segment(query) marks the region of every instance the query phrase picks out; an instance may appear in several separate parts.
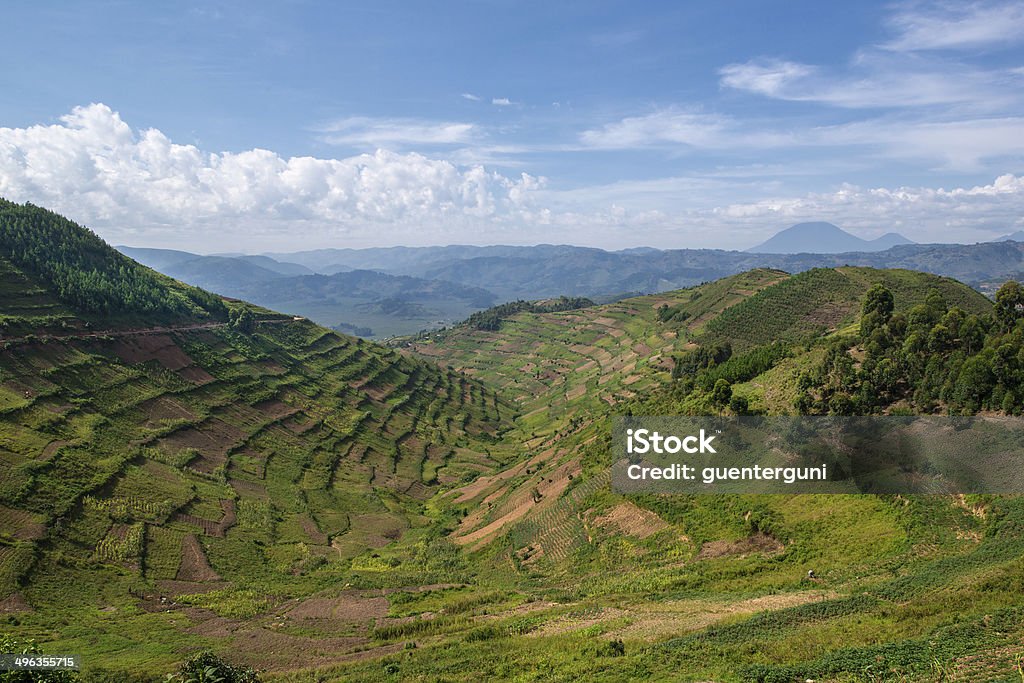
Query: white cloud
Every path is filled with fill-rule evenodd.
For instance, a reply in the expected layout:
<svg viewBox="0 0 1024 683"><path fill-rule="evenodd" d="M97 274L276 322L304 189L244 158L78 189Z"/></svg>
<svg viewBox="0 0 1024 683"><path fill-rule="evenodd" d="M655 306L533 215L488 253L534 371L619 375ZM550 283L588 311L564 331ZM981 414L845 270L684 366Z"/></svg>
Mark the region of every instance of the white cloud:
<svg viewBox="0 0 1024 683"><path fill-rule="evenodd" d="M793 83L813 76L817 70L813 66L782 60L756 60L747 63L727 65L720 70L721 84L726 87L747 91L771 97L785 97L785 93L791 88Z"/></svg>
<svg viewBox="0 0 1024 683"><path fill-rule="evenodd" d="M627 117L584 132L579 136L582 148L595 150L688 149L748 153L759 159L765 150L783 150L791 152L813 149L848 148L843 160L849 164L858 160L899 159L925 163L936 169L977 171L993 160L1024 157L1024 117L993 117L935 121L902 117L877 117L840 125L812 126L794 126L788 123L737 120L728 116L666 108L643 116Z"/></svg>
<svg viewBox="0 0 1024 683"><path fill-rule="evenodd" d="M877 148L876 154L884 157L924 161L942 169L964 171L980 170L988 162L999 159L1024 157L1024 117L992 117L945 121L910 121L898 119L875 119L837 126L816 128L808 133L807 143L836 146L857 145Z"/></svg>
<svg viewBox="0 0 1024 683"><path fill-rule="evenodd" d="M598 149L629 149L647 147L668 142L697 147L717 146L729 124L724 118L699 113L668 109L641 116L627 117L599 128L584 131L580 136L580 141L587 147Z"/></svg>
<svg viewBox="0 0 1024 683"><path fill-rule="evenodd" d="M334 121L318 129L324 141L331 144L368 148L466 144L480 137L482 133L475 124L460 122L435 122L401 118L389 118L349 117Z"/></svg>
<svg viewBox="0 0 1024 683"><path fill-rule="evenodd" d="M255 236L262 231L280 240L292 230L308 231L306 239L322 239L328 235L380 236L381 225L398 234L434 230L439 240L448 228L465 231L480 221L496 226L516 222L521 212L529 211L530 196L543 182L525 174L511 179L478 166L466 167L416 154L400 154L383 150L342 159L284 158L271 151L255 149L239 153L208 153L194 146L175 144L158 130L135 131L105 104L77 107L56 125L0 129L0 195L15 201L29 201L52 208L97 228L115 240L131 239L135 230L163 239L222 241ZM216 235L202 235L213 228Z"/></svg>
<svg viewBox="0 0 1024 683"><path fill-rule="evenodd" d="M461 93L461 97L467 100L476 102L481 101L482 97L469 93Z"/></svg>
<svg viewBox="0 0 1024 683"><path fill-rule="evenodd" d="M973 59L976 55L965 52L950 54L951 50L990 48L1024 41L1024 2L994 4L976 2L930 5L907 5L891 14L885 21L898 35L883 45L867 45L856 51L845 66L828 67L766 57L725 65L719 72L721 86L782 100L819 103L842 108L888 108L897 109L950 106L977 112L1018 111L1022 103L1018 70L1014 68L996 68Z"/></svg>
<svg viewBox="0 0 1024 683"><path fill-rule="evenodd" d="M775 230L803 220L827 220L873 237L889 231L898 231L917 242L983 241L1024 227L1024 177L1008 174L997 177L991 184L952 189L913 187L883 188L864 188L847 184L832 192L807 194L801 197L776 197L748 203L727 205L712 210L711 215L727 224L748 226L770 224L775 227L750 231L759 239L769 236Z"/></svg>
<svg viewBox="0 0 1024 683"><path fill-rule="evenodd" d="M1019 100L1019 94L1007 91L1007 80L1012 74L995 70L980 70L964 64L866 50L861 52L845 71L827 70L821 67L780 60L760 59L724 66L720 72L722 86L782 100L812 102L847 108L903 108L942 105L957 105L976 110L996 110Z"/></svg>
<svg viewBox="0 0 1024 683"><path fill-rule="evenodd" d="M491 104L497 106L510 106L512 103L509 98L505 97L500 98L492 98Z"/></svg>
<svg viewBox="0 0 1024 683"><path fill-rule="evenodd" d="M996 46L1024 41L1024 3L1016 2L994 4L990 3L973 2L965 3L942 4L925 8L913 7L898 12L890 18L888 23L898 32L898 36L883 46L889 50L910 51L953 49L967 49Z"/></svg>
<svg viewBox="0 0 1024 683"><path fill-rule="evenodd" d="M742 147L771 148L794 143L792 135L783 131L772 131L744 125L730 117L675 108L669 108L638 116L628 117L581 133L580 141L584 148L603 150L620 150L659 147L674 145L705 149L726 149Z"/></svg>
<svg viewBox="0 0 1024 683"><path fill-rule="evenodd" d="M827 220L868 233L898 230L919 241L983 239L1024 227L1024 177L1004 174L991 183L950 189L911 187L865 189L850 185L818 194L788 192L769 177L730 178L727 174L643 180L580 188L547 188L544 180L527 174L501 175L479 165L380 150L345 158L283 157L272 151L256 149L238 153L217 153L175 143L157 129L135 131L105 104L77 108L55 124L0 129L0 196L50 207L92 227L114 242L218 251L286 250L318 246L362 246L396 244L565 242L618 248L635 245L745 247L798 220ZM653 138L726 145L738 123L728 119L693 120L694 113L670 111L594 131L591 142L608 146ZM931 149L945 137L964 137L961 155L978 146L996 154L1000 137L1010 148L1024 125L1019 119L986 122L993 134L983 137L983 124L972 131L935 128L913 143ZM878 131L847 127L826 132L856 145L879 139ZM893 121L887 137L914 137ZM495 148L493 154L516 153L518 149Z"/></svg>

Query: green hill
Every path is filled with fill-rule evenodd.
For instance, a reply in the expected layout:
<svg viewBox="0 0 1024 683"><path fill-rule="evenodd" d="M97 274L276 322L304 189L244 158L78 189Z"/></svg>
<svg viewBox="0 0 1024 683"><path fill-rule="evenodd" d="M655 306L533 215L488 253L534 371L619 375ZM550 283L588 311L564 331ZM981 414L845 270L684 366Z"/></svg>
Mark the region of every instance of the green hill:
<svg viewBox="0 0 1024 683"><path fill-rule="evenodd" d="M32 262L0 249L0 312L7 323L0 352L0 619L4 637L36 640L45 652L81 654L84 681L157 681L195 650L208 647L232 662L264 668L266 681L518 680L851 681L1015 681L1024 634L1024 499L992 496L618 496L608 487L609 418L616 414L779 412L835 407L847 411L917 410L921 377L893 372L925 357L951 378L993 372L990 392L962 409L994 410L996 387L1018 380L1024 295L1010 285L993 305L960 283L910 272L844 268L792 277L778 270L757 270L685 290L557 312L527 305L494 311L484 322L397 341L398 351L338 335L310 323L234 301L188 307L201 293L109 257L91 238L66 225L50 252L37 242ZM91 307L89 282L101 282L102 301L120 301L131 313L106 315ZM936 411L967 398L954 391L936 394ZM866 392L879 377L897 378L884 392ZM64 255L79 242L100 256ZM160 309L137 287L173 302ZM719 381L729 385L731 400L720 400Z"/></svg>
<svg viewBox="0 0 1024 683"><path fill-rule="evenodd" d="M241 303L228 304L156 274L116 254L89 232L39 209L7 205L0 219L0 313L7 324L0 346L0 611L18 615L4 627L67 651L92 655L90 668L137 672L170 670L183 651L206 644L262 666L285 666L362 649L370 642L366 621L349 625L345 638L327 645L300 633L276 654L256 644L230 646L253 618L269 619L280 604L358 581L354 567L374 564L373 553L399 541L421 548L419 560L389 572L383 583L403 585L403 574L413 572L416 584L451 580L443 565L447 544L428 524L424 505L437 488L493 471L512 455L498 440L512 410L476 381L306 322L247 307L248 323L240 322ZM238 621L216 633L196 634L197 616Z"/></svg>
<svg viewBox="0 0 1024 683"><path fill-rule="evenodd" d="M106 324L145 320L152 323L226 319L227 309L220 298L194 287L184 285L142 266L116 251L90 231L57 214L29 204L20 205L0 198L0 255L10 263L0 267L7 288L17 292L22 286L33 292L40 288L87 320L101 320ZM29 313L29 318L19 321L38 329L61 320L45 318L49 308L9 308L5 305L2 313L5 317ZM17 281L23 278L29 282L22 284ZM12 267L21 273L9 273Z"/></svg>
<svg viewBox="0 0 1024 683"><path fill-rule="evenodd" d="M706 326L707 336L728 340L739 349L780 341L796 342L836 330L854 323L858 317L863 296L871 285L881 283L894 293L900 311L904 311L924 302L929 290L936 289L950 305L956 305L970 313L986 312L991 306L985 296L951 279L920 272L897 270L880 270L856 267L842 267L834 269L817 268L788 277L745 301L726 310Z"/></svg>
<svg viewBox="0 0 1024 683"><path fill-rule="evenodd" d="M392 660L406 677L509 678L542 662L544 680L625 680L635 678L704 681L1012 680L1024 609L1018 591L1024 536L1024 506L1018 498L867 496L615 496L608 491L609 435L605 417L615 413L668 414L683 409L730 413L730 407L702 402L701 373L728 374L751 399L749 407L793 413L799 375L820 363L832 341L856 345L863 297L875 283L892 287L898 317L920 315L922 306L960 307L982 317L992 314L992 304L959 283L910 272L843 269L795 278L776 271L758 271L690 289L566 313L516 314L495 332L462 329L409 343L409 349L492 382L525 407L518 424L529 449L523 463L442 496L449 509L467 512L451 536L480 570L476 591L513 590L531 597L530 609L509 610L487 621L435 623L437 633L460 642L458 659L444 658L435 647ZM673 379L664 361L724 344L737 349L728 360ZM413 605L434 610L464 601L464 591ZM769 337L749 318L753 310L778 338L802 342L764 345ZM351 678L374 677L372 664L337 669ZM841 311L821 325L813 312L832 301ZM799 303L796 290L814 305Z"/></svg>

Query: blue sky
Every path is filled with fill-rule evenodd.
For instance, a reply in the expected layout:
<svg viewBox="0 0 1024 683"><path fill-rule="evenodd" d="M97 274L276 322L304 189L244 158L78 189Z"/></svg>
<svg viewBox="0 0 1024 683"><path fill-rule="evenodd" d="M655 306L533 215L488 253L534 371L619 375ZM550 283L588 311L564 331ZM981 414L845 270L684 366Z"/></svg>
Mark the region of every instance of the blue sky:
<svg viewBox="0 0 1024 683"><path fill-rule="evenodd" d="M16 1L5 5L0 108L0 195L60 209L115 242L210 251L405 244L561 242L616 248L633 246L746 248L795 221L827 219L868 238L895 229L918 241L979 241L1024 228L1024 3L628 2L251 2L163 3L113 2L38 3Z"/></svg>

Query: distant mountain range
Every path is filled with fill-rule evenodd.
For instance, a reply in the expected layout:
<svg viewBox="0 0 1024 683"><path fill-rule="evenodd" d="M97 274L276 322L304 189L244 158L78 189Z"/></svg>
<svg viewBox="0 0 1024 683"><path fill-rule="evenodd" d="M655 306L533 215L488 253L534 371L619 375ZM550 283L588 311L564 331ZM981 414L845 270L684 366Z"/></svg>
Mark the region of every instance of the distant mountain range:
<svg viewBox="0 0 1024 683"><path fill-rule="evenodd" d="M791 254L807 253L824 254L831 254L853 252L870 252L883 251L895 246L915 243L901 235L891 232L872 240L862 239L828 222L807 222L794 225L778 233L764 243L747 250L752 253Z"/></svg>
<svg viewBox="0 0 1024 683"><path fill-rule="evenodd" d="M223 254L209 257L182 251L118 247L122 252L162 273L215 292L308 317L326 325L377 338L448 325L496 303L522 299L533 300L565 295L608 301L629 294L659 292L691 286L760 267L776 268L794 273L814 268L849 265L918 270L956 278L989 294L1007 279L1024 277L1024 231L1007 235L996 241L971 245L947 244L916 244L894 232L867 241L826 222L794 224L748 252L707 249L661 250L645 247L614 251L568 245L403 247L359 249L325 249L254 256Z"/></svg>
<svg viewBox="0 0 1024 683"><path fill-rule="evenodd" d="M454 323L498 302L493 292L475 286L403 275L395 275L364 269L355 270L339 265L328 274L319 273L304 265L263 256L205 256L183 251L139 248L119 246L122 253L153 269L187 283L227 296L246 300L271 308L308 317L324 325L370 337L391 336Z"/></svg>

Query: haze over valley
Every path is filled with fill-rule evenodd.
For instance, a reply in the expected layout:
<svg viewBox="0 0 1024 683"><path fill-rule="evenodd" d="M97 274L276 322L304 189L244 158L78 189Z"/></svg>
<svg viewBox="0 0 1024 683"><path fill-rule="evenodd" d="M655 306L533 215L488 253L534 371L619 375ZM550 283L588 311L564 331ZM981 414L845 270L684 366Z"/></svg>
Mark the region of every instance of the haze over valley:
<svg viewBox="0 0 1024 683"><path fill-rule="evenodd" d="M805 223L786 228L762 245L746 252L724 250L636 248L612 252L600 249L562 245L476 247L472 246L329 249L248 256L202 256L186 252L119 247L122 252L163 273L208 290L310 318L323 325L369 338L383 338L454 325L476 312L502 302L573 296L605 301L633 294L649 294L692 286L763 266L795 273L817 267L850 265L917 270L953 277L989 294L1007 279L1024 276L1024 245L1012 238L970 245L914 244L897 234L867 242L829 223Z"/></svg>

